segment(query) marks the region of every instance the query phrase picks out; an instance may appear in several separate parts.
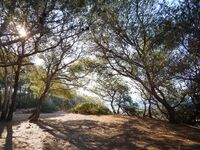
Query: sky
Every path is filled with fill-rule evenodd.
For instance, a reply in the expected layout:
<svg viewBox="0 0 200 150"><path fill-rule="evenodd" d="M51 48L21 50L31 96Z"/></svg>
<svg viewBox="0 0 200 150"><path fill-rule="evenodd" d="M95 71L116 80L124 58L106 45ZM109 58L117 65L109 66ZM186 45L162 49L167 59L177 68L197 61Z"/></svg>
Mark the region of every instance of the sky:
<svg viewBox="0 0 200 150"><path fill-rule="evenodd" d="M43 64L43 60L36 56L36 58L35 56L32 60L32 64L33 63L38 66L41 66Z"/></svg>

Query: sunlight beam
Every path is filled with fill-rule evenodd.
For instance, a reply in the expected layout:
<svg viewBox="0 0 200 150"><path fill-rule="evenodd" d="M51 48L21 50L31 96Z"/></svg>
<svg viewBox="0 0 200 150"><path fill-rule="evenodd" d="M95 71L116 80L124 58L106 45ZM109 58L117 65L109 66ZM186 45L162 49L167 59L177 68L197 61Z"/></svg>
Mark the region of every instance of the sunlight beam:
<svg viewBox="0 0 200 150"><path fill-rule="evenodd" d="M18 25L17 28L18 33L21 38L23 38L27 36L27 32L24 26Z"/></svg>

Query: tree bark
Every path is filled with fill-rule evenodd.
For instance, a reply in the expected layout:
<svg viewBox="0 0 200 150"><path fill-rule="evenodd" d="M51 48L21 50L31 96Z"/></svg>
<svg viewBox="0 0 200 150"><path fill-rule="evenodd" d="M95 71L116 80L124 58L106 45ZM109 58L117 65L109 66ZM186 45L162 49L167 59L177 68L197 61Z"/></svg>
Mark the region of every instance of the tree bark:
<svg viewBox="0 0 200 150"><path fill-rule="evenodd" d="M42 104L46 97L46 92L44 92L40 97L38 100L38 104L36 108L29 118L29 121L32 122L37 122L40 116L40 115Z"/></svg>
<svg viewBox="0 0 200 150"><path fill-rule="evenodd" d="M143 101L144 107L143 118L145 117L146 113L146 103L147 102Z"/></svg>
<svg viewBox="0 0 200 150"><path fill-rule="evenodd" d="M1 120L5 120L7 116L8 110L9 101L8 90L8 81L7 74L8 76L7 67L5 67L5 74L4 78L5 82L4 80L5 84L4 86L5 86L4 90L5 90L4 94L4 98L2 106Z"/></svg>
<svg viewBox="0 0 200 150"><path fill-rule="evenodd" d="M169 122L174 124L177 123L175 115L176 115L175 112L174 108L170 107L172 108L169 108L167 109L168 113L168 118Z"/></svg>
<svg viewBox="0 0 200 150"><path fill-rule="evenodd" d="M22 41L22 46L21 53L18 57L17 64L17 70L15 72L15 77L14 81L13 90L14 90L12 95L11 98L11 104L10 106L8 115L6 119L7 121L11 121L13 117L13 113L16 105L17 94L19 86L19 81L20 73L23 62L24 55L25 51L25 41Z"/></svg>
<svg viewBox="0 0 200 150"><path fill-rule="evenodd" d="M168 114L167 113L167 117L170 123L177 123L176 120L175 114L176 116L175 112L175 109L168 104L165 98L163 93L161 93L163 96L163 98L162 98L156 93L154 88L151 89L152 93L149 93L153 95L151 96L154 96L156 100L162 104L165 108L166 109Z"/></svg>
<svg viewBox="0 0 200 150"><path fill-rule="evenodd" d="M0 112L2 109L2 96L1 87L0 90Z"/></svg>
<svg viewBox="0 0 200 150"><path fill-rule="evenodd" d="M35 110L29 118L29 121L32 122L37 122L40 116L40 115L42 104L46 97L49 91L50 87L51 80L53 76L50 76L49 80L47 80L44 91L43 92L41 95L38 100L38 104Z"/></svg>
<svg viewBox="0 0 200 150"><path fill-rule="evenodd" d="M7 121L11 121L13 117L13 113L15 108L16 103L17 93L19 85L19 80L20 72L21 68L22 58L19 60L19 64L15 73L14 87L13 85L14 90L12 95L11 98L11 104L10 106L8 115L6 119Z"/></svg>
<svg viewBox="0 0 200 150"><path fill-rule="evenodd" d="M7 99L4 99L4 101L2 107L1 120L5 120L8 112L8 106L7 108L8 104L8 103Z"/></svg>
<svg viewBox="0 0 200 150"><path fill-rule="evenodd" d="M116 112L113 104L114 102L113 98L111 102L111 107L114 114L116 114Z"/></svg>
<svg viewBox="0 0 200 150"><path fill-rule="evenodd" d="M150 99L148 99L149 104L148 111L149 118L152 118L151 105L152 104Z"/></svg>
<svg viewBox="0 0 200 150"><path fill-rule="evenodd" d="M120 114L120 106L118 106L117 113L118 114Z"/></svg>

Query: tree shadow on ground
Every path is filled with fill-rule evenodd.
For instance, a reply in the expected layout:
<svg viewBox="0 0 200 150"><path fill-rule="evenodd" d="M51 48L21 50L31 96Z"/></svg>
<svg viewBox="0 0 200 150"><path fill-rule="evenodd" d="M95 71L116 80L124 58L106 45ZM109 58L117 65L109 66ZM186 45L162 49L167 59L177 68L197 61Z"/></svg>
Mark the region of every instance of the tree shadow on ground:
<svg viewBox="0 0 200 150"><path fill-rule="evenodd" d="M27 118L23 116L19 116L15 114L14 113L14 117L12 121L2 121L1 119L0 124L0 150L2 149L3 150L10 150L14 149L15 142L14 144L13 141L13 127L18 125L27 120ZM6 131L6 135L5 133Z"/></svg>
<svg viewBox="0 0 200 150"><path fill-rule="evenodd" d="M32 113L27 113L17 112L14 114L13 121L16 122L20 122L30 120L28 118L30 117ZM66 113L62 111L57 111L59 112L49 113L41 113L40 116L41 119L51 118L60 117L66 115Z"/></svg>
<svg viewBox="0 0 200 150"><path fill-rule="evenodd" d="M137 119L130 119L122 124L114 123L107 123L89 120L71 120L63 122L58 122L55 120L46 120L40 121L36 124L45 131L51 134L53 136L48 138L44 143L43 149L45 150L58 149L56 150L67 149L94 150L94 149L107 150L107 149L112 150L132 150L137 149L135 150L146 149L194 149L198 150L200 146L199 144L188 145L184 143L181 139L179 139L179 135L183 135L181 131L177 135L178 139L172 138L169 136L164 136L160 135L159 137L153 136L151 138L151 132L156 132L156 125L158 128L159 126L158 122L148 127L150 131L140 129L139 127L146 126ZM151 127L155 131L151 131Z"/></svg>
<svg viewBox="0 0 200 150"><path fill-rule="evenodd" d="M12 128L13 124L10 122L5 122L1 121L0 124L0 138L1 144L3 140L5 140L5 144L4 145L0 145L0 149L8 150L12 150L13 144L12 140L13 138L13 132ZM5 129L7 133L5 138L4 136L3 138L3 135L2 135L4 131Z"/></svg>
<svg viewBox="0 0 200 150"><path fill-rule="evenodd" d="M172 133L181 138L190 140L200 143L200 135L199 137L200 132L200 128L198 128L194 126L190 126L186 124L171 124L167 122L160 123L158 127L158 123L162 121L153 120L151 119L147 119L146 122L149 126L150 129L154 131L154 130L158 130L165 129L167 131Z"/></svg>
<svg viewBox="0 0 200 150"><path fill-rule="evenodd" d="M54 122L49 123L45 121L41 121L37 123L38 126L52 135L56 138L54 141L48 142L44 144L44 148L45 150L50 149L67 149L67 147L63 147L62 143L58 143L59 139L62 139L64 143L65 142L69 142L69 144L64 146L68 146L68 149L76 149L87 150L102 149L100 150L109 149L114 149L119 148L120 150L127 149L139 149L139 148L128 140L129 137L125 137L126 139L127 140L123 140L118 135L110 137L110 134L112 134L108 132L116 128L117 124L109 124L101 123L96 121L88 120L70 120L72 121L67 121L62 123L62 125L58 125Z"/></svg>

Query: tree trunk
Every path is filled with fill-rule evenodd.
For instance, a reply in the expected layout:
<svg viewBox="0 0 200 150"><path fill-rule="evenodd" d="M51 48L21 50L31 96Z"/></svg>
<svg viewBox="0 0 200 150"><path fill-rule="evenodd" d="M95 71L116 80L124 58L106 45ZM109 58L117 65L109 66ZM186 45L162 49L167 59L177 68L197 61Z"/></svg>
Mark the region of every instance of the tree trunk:
<svg viewBox="0 0 200 150"><path fill-rule="evenodd" d="M167 109L168 113L168 118L169 122L174 124L177 123L175 115L175 111L174 108L170 107L172 108L169 108Z"/></svg>
<svg viewBox="0 0 200 150"><path fill-rule="evenodd" d="M17 93L19 85L19 79L20 73L22 62L23 59L21 58L19 58L19 63L17 69L15 73L15 78L13 87L14 89L13 93L11 97L11 104L10 106L8 115L6 119L7 121L11 121L13 117L13 113L15 108L16 103Z"/></svg>
<svg viewBox="0 0 200 150"><path fill-rule="evenodd" d="M46 97L46 93L44 92L40 97L38 100L38 104L35 110L31 115L29 118L29 121L32 122L37 122L40 116L41 109L42 105L42 103Z"/></svg>
<svg viewBox="0 0 200 150"><path fill-rule="evenodd" d="M35 110L29 118L29 121L32 122L37 122L39 118L42 105L42 104L46 97L49 91L51 84L52 79L54 75L53 73L50 77L49 75L49 77L46 81L45 86L45 88L38 101L38 104Z"/></svg>
<svg viewBox="0 0 200 150"><path fill-rule="evenodd" d="M2 93L0 88L0 112L2 109Z"/></svg>
<svg viewBox="0 0 200 150"><path fill-rule="evenodd" d="M144 107L143 118L145 117L146 113L146 103L147 102L143 101Z"/></svg>
<svg viewBox="0 0 200 150"><path fill-rule="evenodd" d="M175 114L176 116L175 112L175 109L168 104L164 97L164 95L165 94L161 93L163 96L163 98L159 97L155 91L154 88L150 94L151 94L155 97L157 101L158 101L164 106L167 111L168 115L167 113L167 117L170 123L177 123L176 120Z"/></svg>
<svg viewBox="0 0 200 150"><path fill-rule="evenodd" d="M149 118L152 118L151 105L151 103L152 105L151 100L148 99L149 104L148 111Z"/></svg>
<svg viewBox="0 0 200 150"><path fill-rule="evenodd" d="M167 111L167 113L165 113L162 111L161 111L162 110L158 107L160 111L166 116L169 121L169 122L174 124L177 123L176 118L175 114L176 116L175 109L174 108L170 106L167 102L161 102L161 103Z"/></svg>
<svg viewBox="0 0 200 150"><path fill-rule="evenodd" d="M1 120L5 120L8 112L8 104L7 100L4 100L2 107Z"/></svg>
<svg viewBox="0 0 200 150"><path fill-rule="evenodd" d="M9 101L8 90L8 81L7 77L8 73L7 71L7 67L5 67L5 74L4 78L5 82L5 87L4 98L2 106L1 120L5 120L7 116L8 110Z"/></svg>
<svg viewBox="0 0 200 150"><path fill-rule="evenodd" d="M120 114L120 106L118 106L117 113L118 114Z"/></svg>
<svg viewBox="0 0 200 150"><path fill-rule="evenodd" d="M167 115L166 113L167 117L167 120L168 118L169 122L175 124L173 123L177 123L176 120L175 114L176 116L175 111L175 109L169 105L166 101L162 100L164 101L160 101L160 103L164 106L167 111Z"/></svg>
<svg viewBox="0 0 200 150"><path fill-rule="evenodd" d="M116 114L116 112L113 104L114 100L112 100L111 103L111 107L114 114Z"/></svg>
<svg viewBox="0 0 200 150"><path fill-rule="evenodd" d="M15 108L16 102L17 94L19 83L19 78L21 66L18 66L18 68L15 74L15 82L13 88L14 89L13 93L11 97L11 103L8 115L6 119L7 121L11 121L13 117L13 113Z"/></svg>

